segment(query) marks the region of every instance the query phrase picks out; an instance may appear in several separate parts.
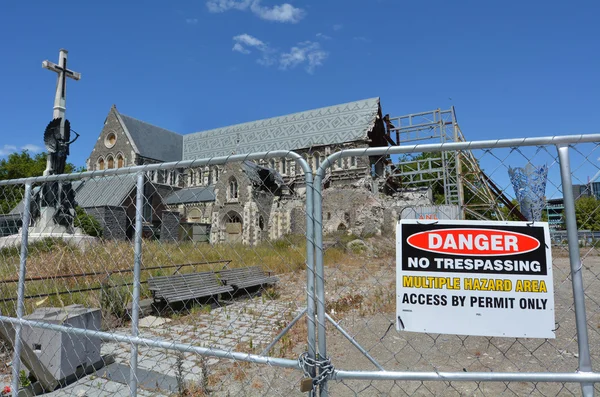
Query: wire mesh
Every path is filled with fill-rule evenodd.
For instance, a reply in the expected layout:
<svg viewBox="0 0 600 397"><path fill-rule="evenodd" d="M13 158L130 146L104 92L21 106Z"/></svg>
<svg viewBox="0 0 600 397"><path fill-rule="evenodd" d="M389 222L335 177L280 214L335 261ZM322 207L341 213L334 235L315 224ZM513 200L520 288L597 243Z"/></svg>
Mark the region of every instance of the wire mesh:
<svg viewBox="0 0 600 397"><path fill-rule="evenodd" d="M563 196L574 193L577 222L592 368L598 368L599 316L598 275L600 260L597 243L600 233L596 220L600 211L600 184L595 179L598 175L598 143L580 143L569 146L573 192L563 192L557 146L545 144L535 145L481 143L480 148L467 142L445 157L440 153L444 145L424 145L396 150L355 150L336 155L325 162L316 179L316 207L322 202L322 218L315 221L322 226L324 307L327 317L326 352L335 368L353 376L333 376L327 387L328 394L335 395L578 395L582 393L580 384L568 382L514 381L492 382L482 374L481 381L419 380L381 380L355 371L378 371L378 366L417 379L417 373L574 373L579 370L579 356L571 271L564 211ZM399 219L419 219L430 222L440 219L525 220L509 177L509 168L530 165L548 168L547 186L543 196L542 220L551 226L556 330L554 339L511 338L404 332L395 330L396 300L396 224ZM454 203L455 196L448 197L449 186L460 194L458 205ZM444 157L450 164L442 165Z"/></svg>
<svg viewBox="0 0 600 397"><path fill-rule="evenodd" d="M25 212L24 184L19 181L4 181L0 188L2 206L0 248L0 308L3 318L0 327L4 332L0 349L0 385L13 391L17 388L47 392L55 396L96 395L282 395L296 390L303 373L297 363L298 356L308 350L307 297L307 236L307 224L312 225L312 215L306 212L312 176L305 176L307 166L299 156L286 152L154 165L69 176L70 181L56 181L59 177L29 179L32 184L25 278L20 277L22 220ZM24 287L21 359L14 360L15 330L19 325L17 288L21 280ZM278 336L294 320L288 332ZM39 327L46 323L60 328ZM11 378L11 369L20 375ZM85 330L74 334L71 329Z"/></svg>

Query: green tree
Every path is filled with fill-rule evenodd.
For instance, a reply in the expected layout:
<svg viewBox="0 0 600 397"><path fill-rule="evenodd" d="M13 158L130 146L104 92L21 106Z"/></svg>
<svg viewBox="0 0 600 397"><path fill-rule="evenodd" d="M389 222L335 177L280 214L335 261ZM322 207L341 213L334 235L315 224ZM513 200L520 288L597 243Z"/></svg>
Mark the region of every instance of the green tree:
<svg viewBox="0 0 600 397"><path fill-rule="evenodd" d="M76 215L74 219L74 226L82 229L85 234L95 237L102 237L103 230L100 224L97 219L90 215L85 212L83 208L79 207L76 207Z"/></svg>
<svg viewBox="0 0 600 397"><path fill-rule="evenodd" d="M0 160L0 180L6 180L33 177L42 175L46 167L46 153L30 154L28 150L24 150L19 153L16 152L11 154L6 158ZM20 184L18 185L12 185L0 186L0 214L5 214L11 211L22 199L24 191L24 185ZM72 163L67 163L65 167L65 173L71 173L77 170Z"/></svg>
<svg viewBox="0 0 600 397"><path fill-rule="evenodd" d="M575 210L578 229L583 230L600 231L600 201L593 196L585 196L578 199L575 203Z"/></svg>

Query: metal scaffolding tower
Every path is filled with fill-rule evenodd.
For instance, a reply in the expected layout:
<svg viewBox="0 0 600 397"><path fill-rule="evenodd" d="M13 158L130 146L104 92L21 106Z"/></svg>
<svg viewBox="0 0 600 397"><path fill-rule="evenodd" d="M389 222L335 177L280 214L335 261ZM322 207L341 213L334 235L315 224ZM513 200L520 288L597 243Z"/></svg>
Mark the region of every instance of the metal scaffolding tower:
<svg viewBox="0 0 600 397"><path fill-rule="evenodd" d="M462 218L489 219L504 219L504 213L499 210L499 204L503 205L518 218L525 219L515 206L480 168L477 160L471 151L446 151L430 153L426 155L393 160L388 177L398 179L403 187L410 187L439 184L443 185L443 204L459 206ZM465 140L457 121L454 107L447 110L442 109L389 118L391 125L388 129L388 142L395 145L404 145L413 143L433 143L464 142Z"/></svg>

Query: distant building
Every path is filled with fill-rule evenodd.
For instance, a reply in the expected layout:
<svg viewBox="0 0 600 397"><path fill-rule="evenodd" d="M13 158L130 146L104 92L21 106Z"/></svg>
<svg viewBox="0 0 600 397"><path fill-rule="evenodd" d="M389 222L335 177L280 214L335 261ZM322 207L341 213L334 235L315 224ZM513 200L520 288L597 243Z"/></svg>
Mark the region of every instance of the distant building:
<svg viewBox="0 0 600 397"><path fill-rule="evenodd" d="M564 205L563 198L559 198L557 199L551 199L547 200L546 208L547 216L548 221L550 229L555 230L562 230L565 228L564 219Z"/></svg>

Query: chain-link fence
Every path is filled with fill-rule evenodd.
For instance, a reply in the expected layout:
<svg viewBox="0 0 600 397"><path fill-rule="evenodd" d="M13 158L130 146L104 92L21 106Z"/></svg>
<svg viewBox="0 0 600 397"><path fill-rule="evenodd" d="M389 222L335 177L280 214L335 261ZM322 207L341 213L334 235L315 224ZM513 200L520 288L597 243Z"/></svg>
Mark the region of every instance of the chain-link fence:
<svg viewBox="0 0 600 397"><path fill-rule="evenodd" d="M303 373L297 357L304 352L307 361L315 359L314 325L313 272L312 172L304 160L293 152L273 152L260 154L140 166L0 182L0 200L2 204L0 248L0 330L1 352L0 384L5 395L31 395L45 393L52 396L138 395L145 396L266 395L297 391Z"/></svg>
<svg viewBox="0 0 600 397"><path fill-rule="evenodd" d="M319 361L326 365L327 379L321 386L321 395L421 395L425 396L454 395L581 395L592 396L600 378L592 369L598 367L600 339L600 254L597 249L600 235L600 184L597 180L600 135L435 144L345 150L332 155L324 161L315 178L315 226L318 316L317 320ZM541 208L541 221L549 222L553 262L555 339L492 337L396 331L397 288L396 283L396 225L400 219L414 219L422 223L463 219L509 221L531 221L524 208ZM539 185L537 198L526 205L518 201L533 184ZM537 177L548 175L546 186L524 178L531 167L539 170ZM412 291L426 293L433 291L415 287ZM514 176L520 167L520 182Z"/></svg>
<svg viewBox="0 0 600 397"><path fill-rule="evenodd" d="M0 385L5 385L5 394L92 395L200 396L205 395L296 395L317 391L322 395L560 395L592 395L600 378L592 369L597 367L600 332L600 258L596 249L600 226L598 147L599 135L355 149L335 153L325 160L317 153L277 152L103 170L71 175L0 181L0 312ZM541 220L550 223L555 317L555 339L514 338L403 332L396 331L396 226L399 218L434 222L439 219L527 220L539 202L524 203L526 182L514 183L515 168L529 166L547 168L547 183L538 201L543 201ZM311 172L318 169L313 192Z"/></svg>

